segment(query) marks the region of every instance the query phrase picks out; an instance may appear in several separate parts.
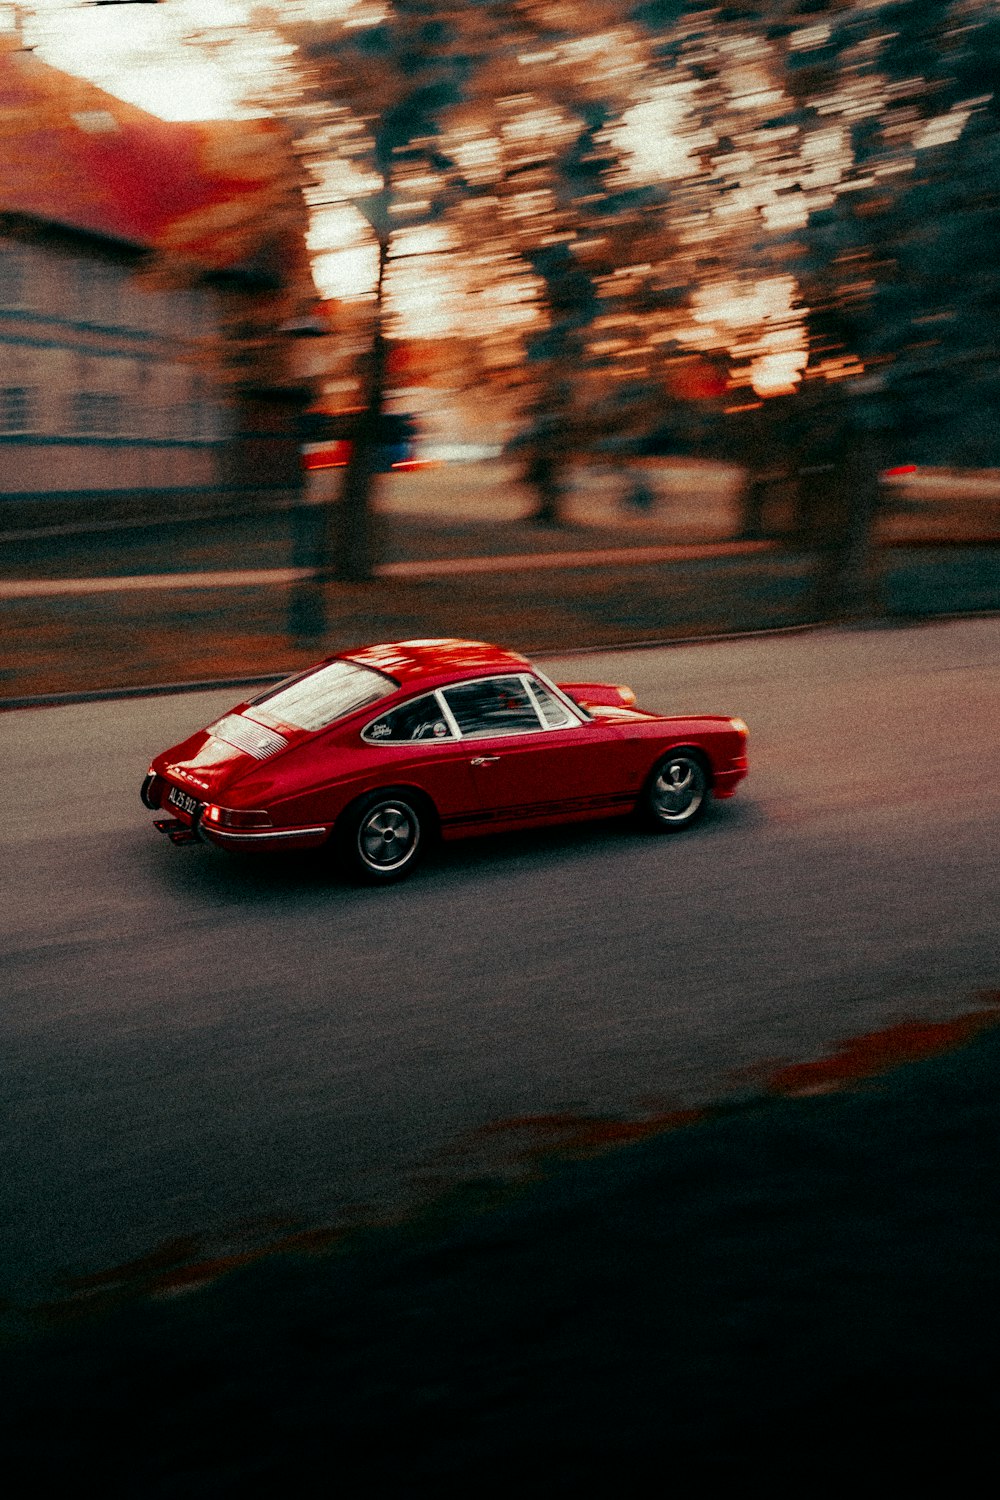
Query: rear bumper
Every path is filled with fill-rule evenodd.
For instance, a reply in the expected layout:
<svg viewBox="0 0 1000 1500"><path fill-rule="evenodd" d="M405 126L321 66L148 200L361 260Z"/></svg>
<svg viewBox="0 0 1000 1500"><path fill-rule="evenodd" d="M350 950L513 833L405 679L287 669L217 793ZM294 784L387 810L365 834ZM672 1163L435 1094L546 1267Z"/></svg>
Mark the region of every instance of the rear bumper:
<svg viewBox="0 0 1000 1500"><path fill-rule="evenodd" d="M207 826L204 821L199 821L197 833L204 842L232 850L279 848L300 849L316 848L326 842L330 832L328 825L311 825L286 829L269 829L233 831Z"/></svg>
<svg viewBox="0 0 1000 1500"><path fill-rule="evenodd" d="M243 830L233 830L206 823L202 817L206 804L198 802L193 813L170 803L167 795L172 785L165 777L150 772L143 783L140 796L145 806L169 813L171 817L156 820L155 826L175 843L189 843L196 840L230 850L268 848L308 849L322 845L329 837L331 825L305 825L287 828L266 828Z"/></svg>

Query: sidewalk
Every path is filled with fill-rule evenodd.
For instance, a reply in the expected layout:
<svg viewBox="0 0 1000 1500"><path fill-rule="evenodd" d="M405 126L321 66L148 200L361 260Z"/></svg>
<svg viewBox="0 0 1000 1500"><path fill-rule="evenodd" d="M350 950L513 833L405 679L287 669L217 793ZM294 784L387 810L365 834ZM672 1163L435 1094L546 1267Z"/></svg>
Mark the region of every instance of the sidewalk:
<svg viewBox="0 0 1000 1500"><path fill-rule="evenodd" d="M591 568L737 557L750 557L777 552L777 544L765 541L734 541L724 542L519 553L478 556L434 558L377 564L372 571L374 579L414 579ZM207 571L106 576L0 580L0 600L6 600L169 589L218 589L234 587L276 587L306 584L314 577L310 568L298 568L219 572Z"/></svg>
<svg viewBox="0 0 1000 1500"><path fill-rule="evenodd" d="M348 645L378 639L460 635L496 640L530 652L575 649L796 626L807 621L816 558L765 544L733 541L736 513L733 471L694 467L664 470L657 502L647 514L627 510L611 477L584 475L561 528L539 528L525 518L531 500L502 469L470 467L391 477L379 501L381 565L373 583L327 585L321 593L305 579L314 547L305 530L321 520L318 510L190 520L177 525L9 537L1 550L0 623L7 646L0 667L0 703L32 696L284 674ZM891 517L893 546L880 556L884 608L902 618L1000 608L1000 576L996 552L985 546L910 548L925 520Z"/></svg>

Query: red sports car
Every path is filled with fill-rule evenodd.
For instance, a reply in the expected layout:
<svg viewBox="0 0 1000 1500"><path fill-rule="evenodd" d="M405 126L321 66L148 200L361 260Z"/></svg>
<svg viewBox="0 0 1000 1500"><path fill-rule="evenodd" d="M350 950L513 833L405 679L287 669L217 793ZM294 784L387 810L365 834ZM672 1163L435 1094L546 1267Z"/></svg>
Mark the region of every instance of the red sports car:
<svg viewBox="0 0 1000 1500"><path fill-rule="evenodd" d="M308 848L330 845L357 877L382 884L410 872L433 834L447 839L635 812L655 831L677 831L692 825L704 812L709 796L728 799L747 773L747 728L741 719L714 715L670 717L640 710L627 687L595 683L554 683L522 655L480 642L445 639L381 644L335 656L245 702L153 761L140 792L146 806L171 814L155 825L178 843L200 839L227 849Z"/></svg>

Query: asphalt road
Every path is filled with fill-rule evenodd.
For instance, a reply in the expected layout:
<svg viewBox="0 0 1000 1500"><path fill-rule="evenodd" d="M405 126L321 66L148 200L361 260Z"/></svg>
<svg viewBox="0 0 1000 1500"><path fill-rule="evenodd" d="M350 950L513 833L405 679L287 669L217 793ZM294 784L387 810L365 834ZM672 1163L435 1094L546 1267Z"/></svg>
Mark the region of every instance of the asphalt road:
<svg viewBox="0 0 1000 1500"><path fill-rule="evenodd" d="M614 823L452 846L396 889L355 891L329 872L289 860L240 862L199 846L176 849L156 834L136 792L150 755L224 709L238 694L202 694L10 713L1 718L6 879L0 1086L7 1160L0 1176L1 1291L17 1300L51 1295L61 1275L108 1269L181 1234L236 1246L276 1222L329 1226L375 1206L402 1206L457 1176L505 1166L491 1123L556 1112L631 1115L750 1089L771 1062L814 1057L835 1040L911 1017L946 1017L970 1009L976 989L997 988L1000 866L1000 619L891 630L828 632L545 662L554 675L629 681L650 708L739 712L751 725L751 776L739 796L689 835L658 840Z"/></svg>

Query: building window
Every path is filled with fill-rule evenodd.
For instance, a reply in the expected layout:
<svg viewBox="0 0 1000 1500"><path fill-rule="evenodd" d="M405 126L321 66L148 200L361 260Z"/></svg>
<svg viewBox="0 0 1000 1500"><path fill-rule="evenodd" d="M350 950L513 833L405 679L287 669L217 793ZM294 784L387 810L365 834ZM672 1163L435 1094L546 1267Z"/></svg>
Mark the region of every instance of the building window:
<svg viewBox="0 0 1000 1500"><path fill-rule="evenodd" d="M8 249L0 250L0 308L11 310L24 306L25 283L23 262L15 250Z"/></svg>
<svg viewBox="0 0 1000 1500"><path fill-rule="evenodd" d="M122 435L124 429L124 419L123 402L121 396L114 393L77 392L73 401L74 427L78 435L106 437Z"/></svg>
<svg viewBox="0 0 1000 1500"><path fill-rule="evenodd" d="M36 409L35 392L29 387L0 387L0 433L9 434L22 434L36 431Z"/></svg>

